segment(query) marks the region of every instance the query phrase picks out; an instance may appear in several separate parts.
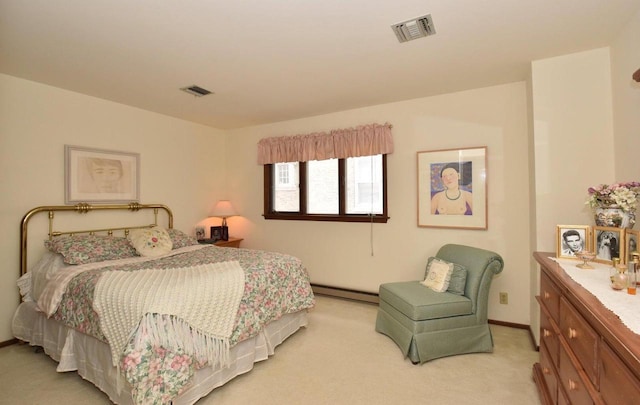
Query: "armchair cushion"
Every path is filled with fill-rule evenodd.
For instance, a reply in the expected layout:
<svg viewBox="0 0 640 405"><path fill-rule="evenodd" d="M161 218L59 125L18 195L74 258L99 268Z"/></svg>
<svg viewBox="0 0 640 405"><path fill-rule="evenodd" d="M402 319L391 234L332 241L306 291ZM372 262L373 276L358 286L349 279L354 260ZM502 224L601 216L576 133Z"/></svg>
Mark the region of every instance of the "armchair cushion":
<svg viewBox="0 0 640 405"><path fill-rule="evenodd" d="M472 314L472 305L471 300L466 297L446 292L436 292L429 288L427 288L417 281L410 281L406 282L401 282L382 284L379 289L379 294L380 300L386 302L401 312L414 321L420 321L466 315Z"/></svg>

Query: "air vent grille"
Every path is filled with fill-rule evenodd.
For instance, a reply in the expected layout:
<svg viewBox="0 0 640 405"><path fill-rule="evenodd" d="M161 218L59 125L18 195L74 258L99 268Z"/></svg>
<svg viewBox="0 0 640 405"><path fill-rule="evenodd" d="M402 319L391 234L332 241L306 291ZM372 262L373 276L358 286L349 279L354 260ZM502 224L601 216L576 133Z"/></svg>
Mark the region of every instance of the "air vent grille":
<svg viewBox="0 0 640 405"><path fill-rule="evenodd" d="M427 36L433 35L436 33L434 25L430 14L410 20L392 25L391 27L395 33L398 39L401 43Z"/></svg>
<svg viewBox="0 0 640 405"><path fill-rule="evenodd" d="M201 97L212 93L212 92L201 87L196 85L191 85L193 86L184 87L179 90L181 90L186 92L197 97Z"/></svg>

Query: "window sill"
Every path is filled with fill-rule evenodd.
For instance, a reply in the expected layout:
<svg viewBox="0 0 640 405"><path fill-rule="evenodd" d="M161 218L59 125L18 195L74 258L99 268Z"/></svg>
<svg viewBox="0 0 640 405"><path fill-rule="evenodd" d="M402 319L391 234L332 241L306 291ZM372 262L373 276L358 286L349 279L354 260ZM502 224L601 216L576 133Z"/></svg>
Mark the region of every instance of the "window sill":
<svg viewBox="0 0 640 405"><path fill-rule="evenodd" d="M356 215L343 216L337 215L304 214L292 213L293 214L280 213L276 214L270 213L272 214L264 214L263 217L267 220L288 220L311 221L326 221L341 222L380 223L386 223L391 218L387 216L382 216Z"/></svg>

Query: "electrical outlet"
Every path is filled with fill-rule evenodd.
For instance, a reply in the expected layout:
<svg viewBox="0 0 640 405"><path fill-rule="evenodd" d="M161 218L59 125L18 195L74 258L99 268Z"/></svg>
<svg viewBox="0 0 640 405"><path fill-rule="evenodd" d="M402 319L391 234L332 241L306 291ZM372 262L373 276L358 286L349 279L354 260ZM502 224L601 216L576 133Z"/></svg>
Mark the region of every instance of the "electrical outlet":
<svg viewBox="0 0 640 405"><path fill-rule="evenodd" d="M508 293L506 292L500 292L499 295L499 300L500 304L508 304Z"/></svg>

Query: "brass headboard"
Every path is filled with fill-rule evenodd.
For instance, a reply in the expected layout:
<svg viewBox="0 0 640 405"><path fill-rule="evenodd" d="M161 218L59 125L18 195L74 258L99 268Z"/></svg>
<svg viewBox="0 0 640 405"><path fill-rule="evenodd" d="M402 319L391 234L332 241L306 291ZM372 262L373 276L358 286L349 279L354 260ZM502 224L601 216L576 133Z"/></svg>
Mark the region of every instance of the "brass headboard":
<svg viewBox="0 0 640 405"><path fill-rule="evenodd" d="M28 224L30 219L37 214L41 212L48 212L49 221L48 222L49 226L48 235L51 240L54 236L88 233L91 234L99 232L103 232L111 235L115 231L123 231L126 233L132 229L137 229L153 227L158 225L158 212L160 209L165 211L168 217L168 228L173 228L173 215L171 211L167 206L159 204L141 204L137 203L123 204L110 204L92 205L85 203L81 203L73 206L42 206L34 208L25 214L21 222L20 271L21 276L27 272L27 256ZM69 211L75 211L81 214L85 214L91 211L96 211L98 210L127 210L136 212L142 210L153 210L154 216L154 223L149 225L120 227L70 231L54 231L53 224L54 217L56 212Z"/></svg>

